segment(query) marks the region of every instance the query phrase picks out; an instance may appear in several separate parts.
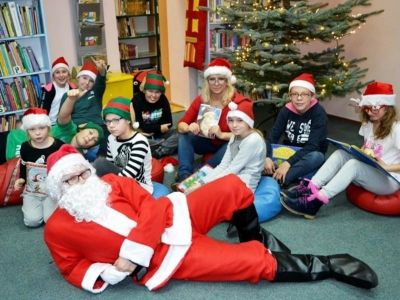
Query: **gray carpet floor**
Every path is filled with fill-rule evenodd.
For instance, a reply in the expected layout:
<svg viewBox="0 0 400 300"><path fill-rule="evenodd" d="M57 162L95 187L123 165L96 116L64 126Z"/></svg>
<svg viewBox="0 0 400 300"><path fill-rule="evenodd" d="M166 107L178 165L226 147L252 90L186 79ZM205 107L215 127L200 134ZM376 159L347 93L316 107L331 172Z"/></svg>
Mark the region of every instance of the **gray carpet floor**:
<svg viewBox="0 0 400 300"><path fill-rule="evenodd" d="M263 282L252 284L244 282L234 283L221 282L217 283L171 281L168 286L157 292L150 292L126 279L121 284L107 288L102 294L95 296L74 287L64 281L55 266L43 242L43 228L29 229L23 225L21 207L6 207L0 209L0 299L92 299L164 299L291 299L400 299L400 293L400 241L398 231L400 224L400 218L376 215L360 210L348 202L344 193L335 197L329 204L322 208L316 219L311 221L291 215L283 211L274 219L261 225L276 235L291 248L294 253L309 253L320 254L349 253L369 263L379 276L379 286L372 290L359 289L331 279L319 282L305 283L275 283ZM331 117L329 124L329 136L356 144L361 140L357 136L359 124ZM210 235L225 240L226 224L222 224L213 229Z"/></svg>

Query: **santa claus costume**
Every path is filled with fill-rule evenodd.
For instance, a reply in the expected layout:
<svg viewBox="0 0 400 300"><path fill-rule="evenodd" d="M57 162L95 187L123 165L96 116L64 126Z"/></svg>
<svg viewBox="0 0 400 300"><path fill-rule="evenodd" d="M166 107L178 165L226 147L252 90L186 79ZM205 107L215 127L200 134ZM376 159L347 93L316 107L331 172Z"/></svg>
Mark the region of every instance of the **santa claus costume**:
<svg viewBox="0 0 400 300"><path fill-rule="evenodd" d="M46 225L44 236L46 243L57 266L66 280L75 286L96 293L102 292L108 285L117 283L130 274L117 270L113 265L120 256L145 269L145 274L139 279L135 276L136 280L151 290L156 290L167 284L171 278L188 280L209 281L237 281L246 280L254 283L262 279L280 281L293 281L316 280L330 277L366 288L377 286L377 275L365 264L349 255L323 256L304 256L287 253L271 253L259 240L236 244L225 243L206 236L207 232L217 223L234 218L242 239L250 225L242 226L248 209L252 206L253 194L235 175L228 175L193 192L187 197L181 193L173 193L156 201L138 184L132 179L111 174L103 176L101 180L92 174L89 178L87 174L94 171L78 152L65 145L49 159L47 183L50 195L59 201L59 206ZM94 207L85 216L76 204L81 199L87 198L94 192L91 186L97 179L101 184L98 190L105 194L107 202L102 206L94 203ZM80 189L81 193L77 197L68 191L68 184L72 181L81 182L70 189ZM65 198L69 195L76 198L72 202ZM352 265L350 274L348 265Z"/></svg>

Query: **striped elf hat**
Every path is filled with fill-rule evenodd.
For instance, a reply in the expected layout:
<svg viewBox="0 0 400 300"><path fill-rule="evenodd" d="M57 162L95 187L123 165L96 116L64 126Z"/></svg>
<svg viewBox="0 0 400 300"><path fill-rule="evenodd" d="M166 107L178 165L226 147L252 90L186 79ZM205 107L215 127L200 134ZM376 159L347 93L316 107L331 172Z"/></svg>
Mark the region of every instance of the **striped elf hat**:
<svg viewBox="0 0 400 300"><path fill-rule="evenodd" d="M144 80L144 85L143 89L146 90L157 90L163 92L165 91L165 83L167 83L167 82L165 78L162 74L154 72L148 72Z"/></svg>
<svg viewBox="0 0 400 300"><path fill-rule="evenodd" d="M131 121L130 106L131 100L127 98L119 97L110 100L107 104L103 110L103 120L107 114L114 114L119 116L126 120ZM137 129L139 124L135 121L132 125L134 129Z"/></svg>

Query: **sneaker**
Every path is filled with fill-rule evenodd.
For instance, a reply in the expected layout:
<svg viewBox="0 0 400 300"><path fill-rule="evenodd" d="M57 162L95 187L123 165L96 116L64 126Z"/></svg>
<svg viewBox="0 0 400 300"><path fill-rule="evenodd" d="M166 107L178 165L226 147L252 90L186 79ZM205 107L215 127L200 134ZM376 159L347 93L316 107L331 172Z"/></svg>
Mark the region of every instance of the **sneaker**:
<svg viewBox="0 0 400 300"><path fill-rule="evenodd" d="M290 187L289 189L282 189L280 192L281 196L285 198L297 199L298 198L304 195L308 195L307 196L311 195L311 191L308 187L308 180L302 180L298 185Z"/></svg>
<svg viewBox="0 0 400 300"><path fill-rule="evenodd" d="M290 212L297 215L301 215L305 217L307 219L314 219L316 215L320 208L323 204L320 200L316 199L310 201L306 199L310 196L303 195L302 197L296 198L280 197L280 201L283 207Z"/></svg>

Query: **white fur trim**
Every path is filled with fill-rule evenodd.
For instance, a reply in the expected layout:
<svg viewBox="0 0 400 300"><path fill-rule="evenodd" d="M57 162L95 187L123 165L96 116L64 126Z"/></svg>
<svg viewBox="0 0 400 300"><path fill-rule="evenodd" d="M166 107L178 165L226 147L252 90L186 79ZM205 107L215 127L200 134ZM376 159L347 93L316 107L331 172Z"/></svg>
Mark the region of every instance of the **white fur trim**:
<svg viewBox="0 0 400 300"><path fill-rule="evenodd" d="M254 127L254 120L251 118L246 114L242 111L238 110L230 110L227 115L227 120L229 116L230 117L237 117L241 119L245 122L252 128Z"/></svg>
<svg viewBox="0 0 400 300"><path fill-rule="evenodd" d="M127 216L112 208L107 206L106 209L106 213L104 217L96 218L92 221L102 226L125 237L129 234L131 230L137 226L137 223L133 220L128 218Z"/></svg>
<svg viewBox="0 0 400 300"><path fill-rule="evenodd" d="M126 239L125 239L120 249L119 255L124 258L125 258L139 265L146 267L148 267L150 263L150 261L154 253L154 249L146 245L142 244Z"/></svg>
<svg viewBox="0 0 400 300"><path fill-rule="evenodd" d="M111 266L111 264L103 263L94 263L89 267L85 274L81 284L82 288L93 293L100 293L105 290L105 289L108 285L108 283L104 282L104 283L100 288L94 289L94 286L100 275L104 270Z"/></svg>
<svg viewBox="0 0 400 300"><path fill-rule="evenodd" d="M56 71L54 70L60 69L58 68L63 68L68 70L69 73L70 71L69 66L63 63L58 63L52 67L52 73Z"/></svg>
<svg viewBox="0 0 400 300"><path fill-rule="evenodd" d="M77 78L81 76L86 75L93 79L93 81L95 81L97 76L96 74L91 71L87 70L82 70L78 73Z"/></svg>
<svg viewBox="0 0 400 300"><path fill-rule="evenodd" d="M315 86L309 82L304 80L295 80L291 82L289 86L289 91L290 91L292 87L301 87L305 88L309 90L313 93L315 94Z"/></svg>
<svg viewBox="0 0 400 300"><path fill-rule="evenodd" d="M47 176L47 179L58 178L59 173L60 174L64 175L66 169L69 169L71 165L74 165L81 164L85 166L91 167L91 164L79 153L72 153L74 154L69 154L62 157L54 164ZM60 184L62 183L57 183Z"/></svg>
<svg viewBox="0 0 400 300"><path fill-rule="evenodd" d="M50 127L51 126L51 122L49 116L44 114L28 114L22 118L22 124L21 129L26 130L27 130L35 126L46 126Z"/></svg>
<svg viewBox="0 0 400 300"><path fill-rule="evenodd" d="M212 75L223 75L231 81L232 73L232 71L228 68L224 66L211 66L213 67L208 67L204 72L204 78L207 78Z"/></svg>
<svg viewBox="0 0 400 300"><path fill-rule="evenodd" d="M395 106L396 104L396 95L392 95L379 94L375 95L370 95L362 96L362 99L359 105L362 106L373 106L380 105Z"/></svg>
<svg viewBox="0 0 400 300"><path fill-rule="evenodd" d="M139 122L134 122L132 125L133 129L138 129L140 125L139 126Z"/></svg>
<svg viewBox="0 0 400 300"><path fill-rule="evenodd" d="M230 102L229 102L228 106L230 110L236 110L238 107L237 103L236 103L232 101Z"/></svg>

